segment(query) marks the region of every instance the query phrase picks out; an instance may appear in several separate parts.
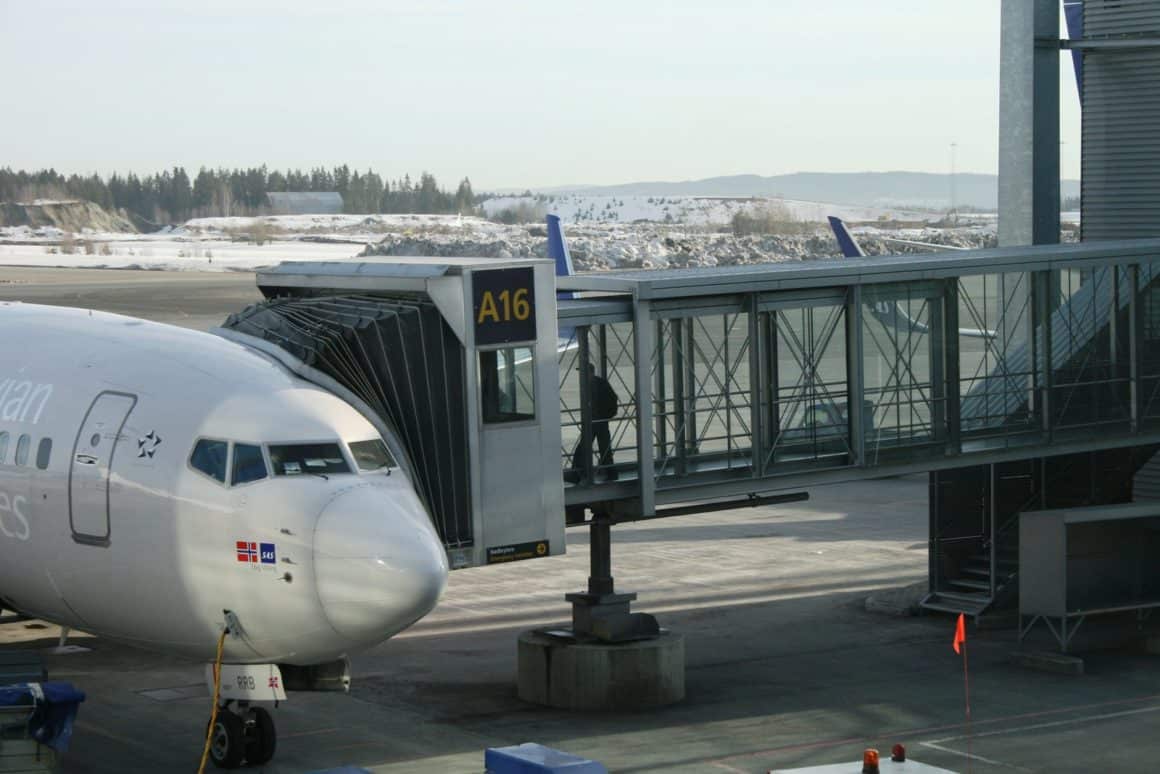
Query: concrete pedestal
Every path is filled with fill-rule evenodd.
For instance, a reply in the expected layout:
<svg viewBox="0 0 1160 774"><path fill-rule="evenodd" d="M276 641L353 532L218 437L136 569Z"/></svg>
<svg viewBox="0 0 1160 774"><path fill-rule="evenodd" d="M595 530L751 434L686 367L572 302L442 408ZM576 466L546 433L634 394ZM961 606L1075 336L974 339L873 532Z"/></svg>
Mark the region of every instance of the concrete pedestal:
<svg viewBox="0 0 1160 774"><path fill-rule="evenodd" d="M634 710L668 705L683 700L685 693L685 657L683 636L669 632L662 633L658 638L618 644L576 642L546 635L537 630L521 633L518 643L518 695L524 701L569 710Z"/></svg>

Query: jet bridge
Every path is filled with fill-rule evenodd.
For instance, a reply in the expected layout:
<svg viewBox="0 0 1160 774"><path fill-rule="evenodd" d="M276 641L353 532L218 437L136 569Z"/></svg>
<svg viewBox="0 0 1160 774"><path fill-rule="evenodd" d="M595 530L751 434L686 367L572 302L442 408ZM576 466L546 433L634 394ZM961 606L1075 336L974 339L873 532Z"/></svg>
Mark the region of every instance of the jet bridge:
<svg viewBox="0 0 1160 774"><path fill-rule="evenodd" d="M1151 460L1160 438L1160 240L1135 240L903 256L692 269L595 273L562 279L559 286L579 296L559 302L560 329L572 331L574 347L561 349L560 383L565 499L571 511L608 512L614 522L663 515L679 502L748 497L851 480L921 472L931 473L931 607L977 614L1016 588L1018 515L1023 509L1130 501L1134 475ZM577 366L587 359L622 398L619 413L609 422L611 456L596 454L594 424Z"/></svg>
<svg viewBox="0 0 1160 774"><path fill-rule="evenodd" d="M565 490L568 504L622 503L626 512L648 517L670 503L1056 454L1160 441L1160 309L1157 296L1160 240L991 249L966 252L693 269L594 273L562 279L559 286L582 295L559 303L560 328L572 330L575 346L561 350L562 468L576 483ZM581 456L582 467L572 471L572 442L590 441L592 419L582 400L576 364L588 357L621 397L621 410L611 422L612 461Z"/></svg>
<svg viewBox="0 0 1160 774"><path fill-rule="evenodd" d="M556 322L553 264L547 261L464 258L398 258L343 262L293 262L259 273L258 284L267 300L230 317L218 332L274 356L303 377L339 394L368 417L404 463L444 542L454 568L564 553L562 486L555 457L560 441L557 421Z"/></svg>

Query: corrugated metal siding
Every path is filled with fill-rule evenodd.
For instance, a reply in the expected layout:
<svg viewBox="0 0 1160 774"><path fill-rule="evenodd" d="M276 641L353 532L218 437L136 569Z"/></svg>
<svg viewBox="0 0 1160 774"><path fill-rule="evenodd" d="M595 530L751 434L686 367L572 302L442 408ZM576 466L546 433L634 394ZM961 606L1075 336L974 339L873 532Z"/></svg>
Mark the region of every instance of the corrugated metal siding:
<svg viewBox="0 0 1160 774"><path fill-rule="evenodd" d="M1125 35L1155 33L1160 27L1160 12L1157 8L1157 0L1084 0L1084 34L1087 38L1109 35Z"/></svg>
<svg viewBox="0 0 1160 774"><path fill-rule="evenodd" d="M1082 145L1082 231L1085 240L1160 236L1160 49L1143 49L1092 51L1085 52ZM1160 29L1160 3L1155 0L1086 0L1084 7L1084 35L1086 39L1157 34Z"/></svg>

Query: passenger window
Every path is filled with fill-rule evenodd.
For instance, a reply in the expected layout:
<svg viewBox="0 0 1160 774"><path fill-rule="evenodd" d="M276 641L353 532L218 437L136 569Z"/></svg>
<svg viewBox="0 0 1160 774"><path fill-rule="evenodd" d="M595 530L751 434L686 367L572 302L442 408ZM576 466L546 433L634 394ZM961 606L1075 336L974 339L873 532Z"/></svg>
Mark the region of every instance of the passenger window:
<svg viewBox="0 0 1160 774"><path fill-rule="evenodd" d="M8 432L6 431L0 433L0 464L3 464L6 460L10 437Z"/></svg>
<svg viewBox="0 0 1160 774"><path fill-rule="evenodd" d="M266 478L268 474L260 446L235 443L234 450L231 481L233 485L251 482Z"/></svg>
<svg viewBox="0 0 1160 774"><path fill-rule="evenodd" d="M354 442L349 444L352 455L360 471L369 472L396 467L393 456L384 442L380 438L366 441Z"/></svg>
<svg viewBox="0 0 1160 774"><path fill-rule="evenodd" d="M511 347L504 349L479 352L479 365L483 422L488 423L498 423L530 420L535 418L534 370L535 366L533 351L530 347Z"/></svg>
<svg viewBox="0 0 1160 774"><path fill-rule="evenodd" d="M14 459L14 463L19 466L23 466L27 464L31 441L29 434L22 434L19 438L17 445Z"/></svg>
<svg viewBox="0 0 1160 774"><path fill-rule="evenodd" d="M36 461L37 468L41 470L46 470L50 462L52 447L52 440L46 437L41 439L38 446Z"/></svg>
<svg viewBox="0 0 1160 774"><path fill-rule="evenodd" d="M226 481L226 472L228 452L228 443L223 441L200 439L195 445L189 462L193 468L222 483Z"/></svg>

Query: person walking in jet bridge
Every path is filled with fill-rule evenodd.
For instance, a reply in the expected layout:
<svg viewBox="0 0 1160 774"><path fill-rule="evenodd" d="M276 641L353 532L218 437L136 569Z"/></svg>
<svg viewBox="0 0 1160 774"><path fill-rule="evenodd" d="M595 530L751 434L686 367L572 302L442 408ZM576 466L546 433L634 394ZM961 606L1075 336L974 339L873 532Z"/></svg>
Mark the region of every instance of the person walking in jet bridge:
<svg viewBox="0 0 1160 774"><path fill-rule="evenodd" d="M582 371L586 371L589 386L588 393L592 420L591 425L594 445L599 451L599 465L605 468L607 480L614 480L618 477L616 470L612 468L613 458L609 420L615 417L619 409L619 399L608 380L598 374L594 363L588 362ZM572 457L573 478L578 482L583 466L583 445L581 439L577 444Z"/></svg>

